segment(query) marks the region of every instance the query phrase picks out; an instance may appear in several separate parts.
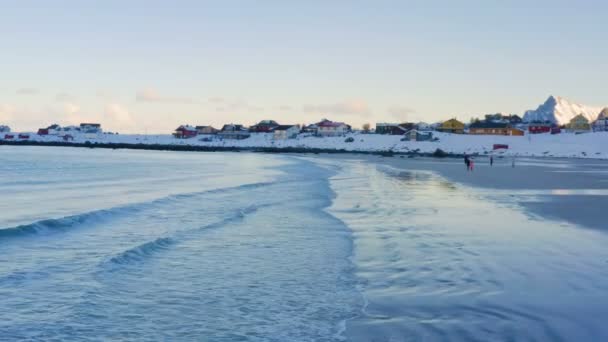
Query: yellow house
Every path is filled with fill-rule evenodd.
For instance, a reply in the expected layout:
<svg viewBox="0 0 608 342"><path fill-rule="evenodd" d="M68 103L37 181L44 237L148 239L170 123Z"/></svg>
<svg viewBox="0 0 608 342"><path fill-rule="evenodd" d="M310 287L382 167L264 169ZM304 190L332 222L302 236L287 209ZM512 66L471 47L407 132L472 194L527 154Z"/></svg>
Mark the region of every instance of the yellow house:
<svg viewBox="0 0 608 342"><path fill-rule="evenodd" d="M442 123L440 127L439 126L438 131L449 133L455 133L460 134L464 133L464 129L465 127L464 123L461 122L453 118Z"/></svg>
<svg viewBox="0 0 608 342"><path fill-rule="evenodd" d="M591 130L591 126L589 120L582 114L580 114L571 119L571 120L567 126L569 130L576 132L589 131Z"/></svg>

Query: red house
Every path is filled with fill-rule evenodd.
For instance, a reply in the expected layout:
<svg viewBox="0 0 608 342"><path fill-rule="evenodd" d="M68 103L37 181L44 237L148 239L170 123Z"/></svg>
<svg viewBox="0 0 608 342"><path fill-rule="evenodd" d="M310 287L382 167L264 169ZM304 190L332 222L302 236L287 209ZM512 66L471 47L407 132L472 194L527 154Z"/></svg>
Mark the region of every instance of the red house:
<svg viewBox="0 0 608 342"><path fill-rule="evenodd" d="M509 147L508 145L504 144L494 144L493 146L493 150L504 149L508 149Z"/></svg>
<svg viewBox="0 0 608 342"><path fill-rule="evenodd" d="M548 124L530 124L528 128L529 133L532 134L548 133L551 132L551 128L552 126Z"/></svg>
<svg viewBox="0 0 608 342"><path fill-rule="evenodd" d="M19 133L18 138L21 139L25 140L30 138L30 135L28 134L20 134Z"/></svg>
<svg viewBox="0 0 608 342"><path fill-rule="evenodd" d="M182 125L177 128L173 134L176 138L184 139L191 138L197 136L198 132L196 128L189 125Z"/></svg>
<svg viewBox="0 0 608 342"><path fill-rule="evenodd" d="M12 140L14 139L14 135L12 134L5 134L4 139L7 140Z"/></svg>
<svg viewBox="0 0 608 342"><path fill-rule="evenodd" d="M49 129L41 128L40 128L37 133L39 135L48 135L49 133Z"/></svg>

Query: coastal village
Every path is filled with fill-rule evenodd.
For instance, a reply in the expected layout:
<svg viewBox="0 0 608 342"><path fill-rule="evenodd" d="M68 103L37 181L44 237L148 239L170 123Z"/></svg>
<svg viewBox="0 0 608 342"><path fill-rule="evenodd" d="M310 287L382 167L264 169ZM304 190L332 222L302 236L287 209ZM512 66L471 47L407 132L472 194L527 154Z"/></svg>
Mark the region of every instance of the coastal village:
<svg viewBox="0 0 608 342"><path fill-rule="evenodd" d="M175 139L194 139L198 137L205 139L246 139L258 133L270 134L274 140L294 139L301 134L309 136L326 137L345 136L349 133L396 135L403 136L405 140L426 141L433 139L433 132L476 135L521 136L529 134L551 134L570 133L579 134L593 132L608 132L608 107L602 110L594 121L590 121L582 114L576 115L567 125L560 125L548 121L525 122L520 116L513 114L508 115L500 113L494 114L488 114L482 119L473 119L468 123L462 122L454 118L431 124L423 122L385 123L376 123L375 128L368 124L356 129L347 123L323 119L316 123L307 125L289 124L280 124L274 120L263 120L250 126L239 124L230 123L218 128L208 125L181 125L170 133ZM44 136L56 136L65 141L72 141L75 134L82 134L89 138L94 138L101 134L119 134L103 132L101 123L81 123L77 126L61 126L55 124L39 129L34 133L12 133L10 127L6 125L0 125L0 139L7 140L26 140L31 139L33 135Z"/></svg>
<svg viewBox="0 0 608 342"><path fill-rule="evenodd" d="M81 123L77 126L62 126L55 124L41 128L34 132L14 132L6 125L0 125L0 144L20 143L111 144L187 145L209 147L258 148L287 148L356 151L387 151L401 153L421 152L430 153L438 149L453 154L488 154L495 150L505 150L500 153L510 155L552 156L608 158L608 154L601 148L608 139L608 126L608 107L601 109L591 121L589 113L572 114L569 121L561 124L553 120L538 120L539 115L520 115L498 113L485 115L466 122L451 118L436 123L414 122L364 124L360 127L354 127L348 123L326 119L310 124L284 124L270 118L247 126L241 123L227 123L221 126L184 124L169 130L164 135L124 134L103 131L101 123ZM550 97L547 102L560 101Z"/></svg>

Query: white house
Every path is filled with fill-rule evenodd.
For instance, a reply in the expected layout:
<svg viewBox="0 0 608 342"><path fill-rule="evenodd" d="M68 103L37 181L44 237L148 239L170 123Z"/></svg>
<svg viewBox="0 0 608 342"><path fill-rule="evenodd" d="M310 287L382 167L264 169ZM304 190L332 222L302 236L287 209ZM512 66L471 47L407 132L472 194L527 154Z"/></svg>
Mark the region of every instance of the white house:
<svg viewBox="0 0 608 342"><path fill-rule="evenodd" d="M598 116L597 119L592 125L594 131L608 131L608 107L602 110Z"/></svg>
<svg viewBox="0 0 608 342"><path fill-rule="evenodd" d="M5 125L0 125L0 133L7 133L11 132L11 130L9 126Z"/></svg>
<svg viewBox="0 0 608 342"><path fill-rule="evenodd" d="M335 122L325 119L320 122L316 124L317 128L316 134L320 136L338 136L346 134L350 130L349 126L342 122Z"/></svg>
<svg viewBox="0 0 608 342"><path fill-rule="evenodd" d="M80 131L84 133L94 134L98 133L102 133L101 124L95 123L81 123L80 126Z"/></svg>
<svg viewBox="0 0 608 342"><path fill-rule="evenodd" d="M300 127L297 125L280 125L273 129L273 139L278 140L282 140L295 138L300 131Z"/></svg>

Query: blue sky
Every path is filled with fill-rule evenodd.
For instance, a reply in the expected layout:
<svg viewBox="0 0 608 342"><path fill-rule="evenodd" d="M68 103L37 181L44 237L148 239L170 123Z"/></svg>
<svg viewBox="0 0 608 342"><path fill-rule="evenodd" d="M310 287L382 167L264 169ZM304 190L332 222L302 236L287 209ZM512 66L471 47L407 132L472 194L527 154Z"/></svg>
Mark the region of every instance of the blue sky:
<svg viewBox="0 0 608 342"><path fill-rule="evenodd" d="M452 117L465 118L498 111L518 113L534 108L552 94L593 106L608 105L605 81L608 74L608 27L605 22L608 5L605 1L186 1L0 1L0 124L7 123L15 130L30 130L53 123L75 124L81 121L100 121L107 129L128 132L168 132L180 123L221 125L224 121L248 124L270 117L282 123L309 123L325 117L358 125L380 121L436 121Z"/></svg>

